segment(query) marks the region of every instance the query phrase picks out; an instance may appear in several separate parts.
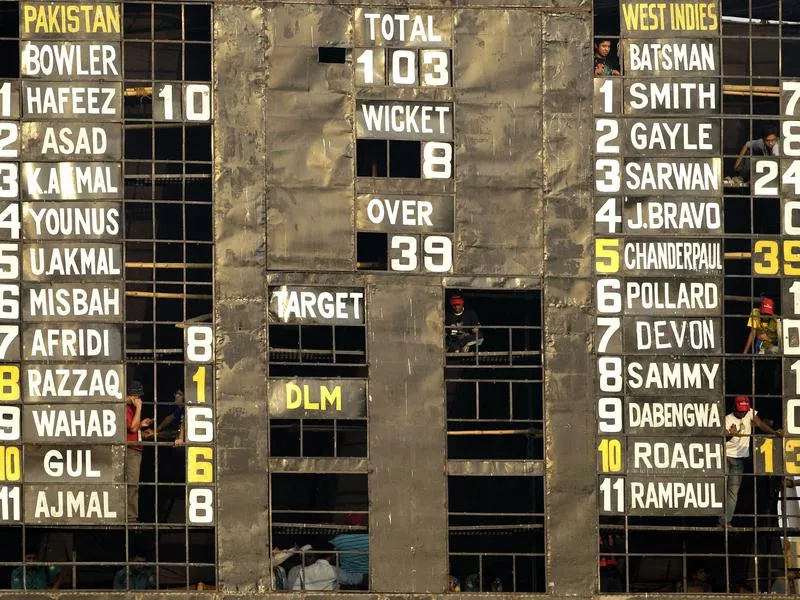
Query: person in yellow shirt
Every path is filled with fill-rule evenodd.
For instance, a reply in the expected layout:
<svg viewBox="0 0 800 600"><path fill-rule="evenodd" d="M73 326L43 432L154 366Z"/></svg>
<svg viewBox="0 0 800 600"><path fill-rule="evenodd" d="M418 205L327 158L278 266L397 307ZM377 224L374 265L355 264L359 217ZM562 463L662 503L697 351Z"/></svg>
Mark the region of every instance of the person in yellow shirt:
<svg viewBox="0 0 800 600"><path fill-rule="evenodd" d="M749 354L752 350L757 354L778 354L780 350L780 318L774 314L774 300L765 297L761 299L760 307L752 309L747 325L750 331L742 354Z"/></svg>

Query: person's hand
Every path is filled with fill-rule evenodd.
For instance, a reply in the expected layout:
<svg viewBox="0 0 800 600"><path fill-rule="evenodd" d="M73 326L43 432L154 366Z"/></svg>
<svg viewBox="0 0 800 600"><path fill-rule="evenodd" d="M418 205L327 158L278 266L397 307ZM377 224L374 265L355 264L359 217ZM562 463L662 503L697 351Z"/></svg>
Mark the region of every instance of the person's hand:
<svg viewBox="0 0 800 600"><path fill-rule="evenodd" d="M737 427L735 426L737 425L731 425L728 430L728 433L734 435L738 434L739 432Z"/></svg>
<svg viewBox="0 0 800 600"><path fill-rule="evenodd" d="M758 334L758 339L762 341L768 341L769 339L767 334L762 332L763 333Z"/></svg>
<svg viewBox="0 0 800 600"><path fill-rule="evenodd" d="M620 71L612 69L611 74L613 76L618 76L620 75Z"/></svg>
<svg viewBox="0 0 800 600"><path fill-rule="evenodd" d="M175 447L179 447L184 445L184 440L181 438L177 438L174 443Z"/></svg>
<svg viewBox="0 0 800 600"><path fill-rule="evenodd" d="M132 403L136 409L141 409L142 405L142 399L138 397L134 397L132 401Z"/></svg>
<svg viewBox="0 0 800 600"><path fill-rule="evenodd" d="M469 345L464 345L461 351L462 352L464 352L465 353L469 351Z"/></svg>
<svg viewBox="0 0 800 600"><path fill-rule="evenodd" d="M604 66L602 63L598 63L595 67L595 75L602 75L604 70Z"/></svg>
<svg viewBox="0 0 800 600"><path fill-rule="evenodd" d="M140 428L144 429L151 426L153 422L151 418L146 418L141 420L140 424ZM140 403L141 405L141 400Z"/></svg>
<svg viewBox="0 0 800 600"><path fill-rule="evenodd" d="M148 440L151 439L155 439L156 435L155 436L155 431L152 429L147 429L143 431L142 432L142 439Z"/></svg>

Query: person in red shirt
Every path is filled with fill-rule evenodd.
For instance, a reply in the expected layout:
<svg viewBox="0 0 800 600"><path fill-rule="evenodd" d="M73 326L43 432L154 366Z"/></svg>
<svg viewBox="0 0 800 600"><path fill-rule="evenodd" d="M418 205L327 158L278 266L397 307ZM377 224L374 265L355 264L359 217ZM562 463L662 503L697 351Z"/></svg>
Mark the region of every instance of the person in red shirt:
<svg viewBox="0 0 800 600"><path fill-rule="evenodd" d="M126 404L127 448L125 465L126 469L127 499L127 521L132 522L138 521L138 513L139 481L143 447L140 442L142 438L142 430L148 428L153 421L149 418L141 419L143 388L141 383L135 380L128 383L126 394Z"/></svg>

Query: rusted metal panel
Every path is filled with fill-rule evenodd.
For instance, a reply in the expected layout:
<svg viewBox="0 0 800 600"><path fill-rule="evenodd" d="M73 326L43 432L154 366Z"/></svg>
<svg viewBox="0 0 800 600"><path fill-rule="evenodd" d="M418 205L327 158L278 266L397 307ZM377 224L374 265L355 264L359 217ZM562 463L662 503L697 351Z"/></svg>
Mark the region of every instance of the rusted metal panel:
<svg viewBox="0 0 800 600"><path fill-rule="evenodd" d="M442 289L434 285L407 285L385 278L369 288L369 304L368 324L370 373L369 438L371 472L369 477L371 589L382 592L400 592L434 593L446 590L448 576L445 459L445 421L442 341L443 337Z"/></svg>
<svg viewBox="0 0 800 600"><path fill-rule="evenodd" d="M268 267L272 269L325 270L353 270L355 258L353 229L354 215L353 179L354 163L352 65L347 63L321 63L318 56L319 47L351 45L352 27L349 11L337 7L283 5L269 9L268 36L271 46L267 51L266 133L267 145L266 165L268 218L267 223Z"/></svg>
<svg viewBox="0 0 800 600"><path fill-rule="evenodd" d="M591 74L590 21L588 15L547 14L543 19L544 123L544 163L546 187L545 242L544 316L546 469L548 575L551 593L587 596L593 593L597 576L596 509L593 436L589 434L594 428L592 340L594 328L591 277L592 209L590 191L590 145L579 141L591 139Z"/></svg>
<svg viewBox="0 0 800 600"><path fill-rule="evenodd" d="M542 79L541 15L538 11L522 10L483 11L463 9L456 12L456 49L454 53L454 80L458 97L457 114L456 181L458 188L456 203L456 271L462 273L510 275L531 275L541 273L542 171L542 119L541 115Z"/></svg>
<svg viewBox="0 0 800 600"><path fill-rule="evenodd" d="M217 384L216 395L218 439L217 452L218 485L217 489L218 537L219 589L235 591L264 591L270 578L268 556L268 480L265 474L267 446L266 415L266 310L264 278L266 259L266 222L264 210L265 180L265 57L267 46L264 10L250 6L216 6L214 15L216 98L215 155L215 314L217 325Z"/></svg>

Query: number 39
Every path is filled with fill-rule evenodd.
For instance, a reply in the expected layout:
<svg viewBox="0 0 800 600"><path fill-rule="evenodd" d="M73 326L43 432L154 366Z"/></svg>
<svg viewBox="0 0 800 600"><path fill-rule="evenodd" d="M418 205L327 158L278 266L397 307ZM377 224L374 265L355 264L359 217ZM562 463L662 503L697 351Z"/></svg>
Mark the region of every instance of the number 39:
<svg viewBox="0 0 800 600"><path fill-rule="evenodd" d="M452 268L452 243L449 237L432 235L424 238L423 247L423 263L424 271L436 273L449 272ZM399 251L399 256L390 259L390 270L400 272L412 272L418 270L418 238L414 236L396 235L390 238L390 252ZM392 252L392 256L397 254Z"/></svg>

